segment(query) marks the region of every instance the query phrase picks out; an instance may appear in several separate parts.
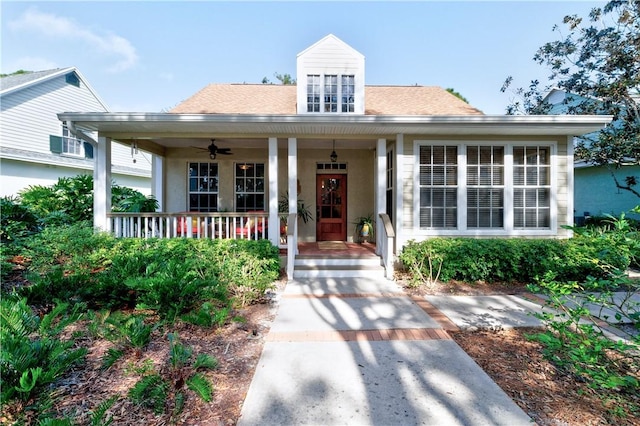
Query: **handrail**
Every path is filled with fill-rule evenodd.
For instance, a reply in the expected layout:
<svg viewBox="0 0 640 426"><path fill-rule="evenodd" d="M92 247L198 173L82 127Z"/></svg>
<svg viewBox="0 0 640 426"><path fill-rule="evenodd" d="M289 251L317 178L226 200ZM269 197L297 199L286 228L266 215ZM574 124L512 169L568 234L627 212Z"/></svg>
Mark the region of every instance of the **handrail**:
<svg viewBox="0 0 640 426"><path fill-rule="evenodd" d="M380 252L382 259L383 265L386 271L386 277L389 279L393 279L394 273L394 253L395 231L389 215L385 213L380 213L379 216L382 222L382 227L383 233L380 237L380 244L381 242Z"/></svg>

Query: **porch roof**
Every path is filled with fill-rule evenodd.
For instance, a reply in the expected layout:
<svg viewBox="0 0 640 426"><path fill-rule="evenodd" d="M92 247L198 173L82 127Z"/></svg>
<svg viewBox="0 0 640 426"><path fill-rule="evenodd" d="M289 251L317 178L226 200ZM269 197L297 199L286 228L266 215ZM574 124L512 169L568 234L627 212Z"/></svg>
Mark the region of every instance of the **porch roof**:
<svg viewBox="0 0 640 426"><path fill-rule="evenodd" d="M393 139L399 134L469 136L477 135L550 136L564 135L577 136L599 130L612 120L612 116L579 115L528 116L483 115L435 116L302 114L293 115L267 114L186 114L164 113L133 113L67 112L58 114L59 120L70 122L72 126L82 130L99 132L100 135L121 141L137 140L139 144L146 139L154 143L140 148L163 155L164 147L175 146L175 138L264 138L273 137L322 138L384 138Z"/></svg>

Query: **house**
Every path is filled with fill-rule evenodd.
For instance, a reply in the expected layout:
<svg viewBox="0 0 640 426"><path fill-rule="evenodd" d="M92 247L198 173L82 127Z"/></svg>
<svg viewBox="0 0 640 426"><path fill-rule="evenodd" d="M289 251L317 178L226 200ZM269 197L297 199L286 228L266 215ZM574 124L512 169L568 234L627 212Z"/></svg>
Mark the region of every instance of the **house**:
<svg viewBox="0 0 640 426"><path fill-rule="evenodd" d="M11 196L31 185L52 185L61 177L69 177L93 172L93 146L88 142L72 135L67 123L59 121L56 114L67 111L86 111L107 112L108 108L76 67L21 73L0 78L0 102L1 106L0 121L0 196ZM129 146L114 144L112 162L113 178L116 183L136 189L150 194L151 173L150 155L134 150Z"/></svg>
<svg viewBox="0 0 640 426"><path fill-rule="evenodd" d="M439 87L366 86L364 56L333 35L327 36L297 55L297 85L210 84L169 112L164 114L85 112L59 114L59 119L73 124L74 128L98 133L95 157L99 170L94 225L121 235L195 236L208 238L263 237L278 245L286 242L289 272L299 241L354 240L354 219L370 213L376 220L376 249L389 269L394 255L409 241L438 236L505 237L568 237L571 233L561 226L573 224L573 137L598 130L611 120L604 116L488 116ZM136 144L154 155L153 193L162 203L162 213L134 215L109 213L110 140ZM294 219L301 204L316 214L308 223ZM281 235L279 201L284 201L287 225L285 238ZM238 232L241 227L249 229L248 233Z"/></svg>
<svg viewBox="0 0 640 426"><path fill-rule="evenodd" d="M607 214L617 216L624 212L628 212L640 203L638 197L632 193L618 188L611 174L612 170L605 166L594 165L582 160L575 160L574 165L574 198L575 220L578 225L583 223L586 216L601 216ZM543 102L548 103L550 107L549 114L566 114L571 106L583 102L585 98L572 94L568 94L560 89L553 89L544 97ZM625 165L619 170L613 170L620 182L624 184L625 176L634 176L640 181L640 165ZM586 138L598 138L598 132L586 135Z"/></svg>

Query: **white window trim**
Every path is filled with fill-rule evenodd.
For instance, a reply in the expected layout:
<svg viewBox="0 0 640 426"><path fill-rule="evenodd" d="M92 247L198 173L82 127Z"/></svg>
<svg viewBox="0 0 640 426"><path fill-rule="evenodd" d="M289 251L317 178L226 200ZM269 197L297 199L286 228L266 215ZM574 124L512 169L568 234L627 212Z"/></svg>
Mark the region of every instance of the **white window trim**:
<svg viewBox="0 0 640 426"><path fill-rule="evenodd" d="M556 236L558 231L557 186L558 167L557 162L557 141L549 140L505 141L493 140L471 141L435 140L415 140L413 146L413 234L417 237L450 236L479 237L502 236ZM419 227L420 202L419 191L420 183L419 151L421 146L441 146L444 145L458 145L458 229L423 229ZM466 167L467 161L466 146L504 146L505 157L504 164L505 169L504 182L505 187L504 202L504 229L467 229L466 220L466 209L467 205L466 192ZM551 181L550 208L550 229L514 229L513 204L513 150L514 146L550 146L550 177Z"/></svg>

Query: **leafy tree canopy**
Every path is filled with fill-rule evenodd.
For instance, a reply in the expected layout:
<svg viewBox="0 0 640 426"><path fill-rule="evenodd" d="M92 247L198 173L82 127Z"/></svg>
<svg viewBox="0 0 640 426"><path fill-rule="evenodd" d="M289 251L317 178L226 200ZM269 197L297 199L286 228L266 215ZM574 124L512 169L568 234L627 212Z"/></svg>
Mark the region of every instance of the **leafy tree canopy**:
<svg viewBox="0 0 640 426"><path fill-rule="evenodd" d="M296 80L289 74L288 73L282 74L275 72L274 76L279 83L279 84L284 85L296 85ZM262 80L262 84L275 84L271 81L265 76Z"/></svg>
<svg viewBox="0 0 640 426"><path fill-rule="evenodd" d="M29 71L20 69L12 73L7 73L9 74L2 73L0 74L0 78L6 77L9 76L25 74L32 72L33 71Z"/></svg>
<svg viewBox="0 0 640 426"><path fill-rule="evenodd" d="M593 8L586 19L573 15L564 18L562 27L555 26L553 30L560 34L561 39L543 44L532 58L535 62L550 69L547 85L533 79L527 88L519 88L514 91L518 99L512 100L507 109L507 114L549 114L553 106L544 98L553 87L566 93L563 111L569 114L605 114L613 116L613 121L596 136L591 135L580 139L576 148L576 157L592 164L609 167L617 186L631 192L640 197L640 192L635 188L640 178L635 176L626 176L622 182L614 173L624 165L640 165L640 2L632 0L611 0L602 8ZM503 93L509 88L514 79L508 76L502 88Z"/></svg>
<svg viewBox="0 0 640 426"><path fill-rule="evenodd" d="M458 92L456 91L452 88L447 88L446 91L457 97L466 103L469 103L467 99Z"/></svg>

